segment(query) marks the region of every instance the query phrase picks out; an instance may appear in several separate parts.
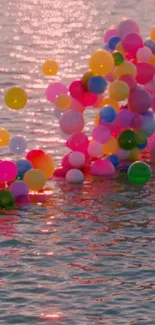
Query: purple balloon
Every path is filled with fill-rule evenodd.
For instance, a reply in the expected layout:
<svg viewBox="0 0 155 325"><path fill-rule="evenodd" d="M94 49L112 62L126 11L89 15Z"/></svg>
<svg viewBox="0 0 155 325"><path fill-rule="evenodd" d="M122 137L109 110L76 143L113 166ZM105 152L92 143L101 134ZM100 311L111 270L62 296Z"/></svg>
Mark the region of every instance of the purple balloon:
<svg viewBox="0 0 155 325"><path fill-rule="evenodd" d="M128 99L128 105L130 110L136 113L143 113L147 111L151 106L152 102L152 100L151 96L148 91L141 87L139 87L137 86L134 90L130 92Z"/></svg>
<svg viewBox="0 0 155 325"><path fill-rule="evenodd" d="M134 115L133 112L129 111L131 110L126 109L122 109L117 115L118 122L122 127L126 128L130 127L132 122L133 116Z"/></svg>
<svg viewBox="0 0 155 325"><path fill-rule="evenodd" d="M13 182L9 188L10 192L12 193L15 198L24 197L24 196L28 196L29 190L28 186L22 181L15 181L14 184Z"/></svg>

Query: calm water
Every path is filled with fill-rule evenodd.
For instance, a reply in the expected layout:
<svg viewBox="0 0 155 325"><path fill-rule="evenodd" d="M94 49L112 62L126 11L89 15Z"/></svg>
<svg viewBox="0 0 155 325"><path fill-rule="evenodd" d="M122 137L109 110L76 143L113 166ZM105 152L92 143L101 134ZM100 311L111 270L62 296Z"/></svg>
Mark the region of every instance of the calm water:
<svg viewBox="0 0 155 325"><path fill-rule="evenodd" d="M121 325L155 325L155 319L155 193L153 180L144 187L129 186L124 173L119 179L100 183L96 182L73 187L62 183L51 183L53 195L46 203L23 207L0 216L0 324L19 324L92 325ZM44 99L44 90L49 81L42 76L40 69L41 62L50 57L57 59L61 68L58 77L68 82L74 77L79 76L86 68L87 59L92 50L102 45L103 30L109 25L118 22L121 16L130 16L138 21L145 37L154 21L155 11L153 0L129 1L117 0L113 1L95 0L0 0L0 7L0 88L1 126L8 128L12 134L24 133L29 141L29 148L41 147L52 153L58 163L63 152L64 141L60 136L57 120L52 113L53 109ZM3 94L8 87L19 84L29 92L30 101L27 109L20 113L10 112L4 107ZM89 112L87 118L86 132L91 126ZM1 155L9 154L5 151L1 151Z"/></svg>

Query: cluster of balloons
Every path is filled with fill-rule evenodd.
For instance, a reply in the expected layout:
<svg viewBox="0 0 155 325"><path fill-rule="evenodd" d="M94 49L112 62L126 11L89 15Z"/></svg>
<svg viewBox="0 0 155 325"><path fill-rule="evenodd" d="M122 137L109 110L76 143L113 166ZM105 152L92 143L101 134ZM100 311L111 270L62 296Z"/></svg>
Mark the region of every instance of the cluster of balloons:
<svg viewBox="0 0 155 325"><path fill-rule="evenodd" d="M131 182L137 184L144 184L149 181L151 174L151 167L143 160L144 152L149 151L151 156L155 154L155 121L154 117L155 105L155 26L151 29L149 38L144 41L140 34L140 30L137 22L131 19L124 19L116 26L112 26L105 31L104 36L104 43L102 47L91 54L88 63L88 69L79 79L73 80L68 87L62 82L51 82L48 86L45 94L48 101L55 105L55 113L59 120L59 124L61 131L67 138L66 146L69 150L68 154L63 157L61 164L54 172L54 177L63 177L67 182L79 183L83 182L86 176L113 176L119 170L127 170L128 177ZM95 115L94 126L92 130L91 137L88 137L84 131L85 123L83 113L90 107L94 109ZM52 71L53 62L50 70L48 63L48 68L45 74L49 74L49 70Z"/></svg>

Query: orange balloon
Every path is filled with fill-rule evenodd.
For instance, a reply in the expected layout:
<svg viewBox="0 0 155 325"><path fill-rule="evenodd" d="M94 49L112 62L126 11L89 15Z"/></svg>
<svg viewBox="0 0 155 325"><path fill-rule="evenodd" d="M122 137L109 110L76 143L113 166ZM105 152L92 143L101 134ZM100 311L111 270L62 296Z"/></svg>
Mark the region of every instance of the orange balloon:
<svg viewBox="0 0 155 325"><path fill-rule="evenodd" d="M115 65L113 56L112 55L112 54L105 50L96 50L91 56L89 60L89 67L93 74L103 76L105 76L112 72L113 69Z"/></svg>
<svg viewBox="0 0 155 325"><path fill-rule="evenodd" d="M99 114L96 114L95 118L95 122L94 120L96 127L99 123Z"/></svg>
<svg viewBox="0 0 155 325"><path fill-rule="evenodd" d="M44 62L42 66L42 70L45 75L49 76L56 75L59 69L59 67L56 61L52 60L48 60Z"/></svg>
<svg viewBox="0 0 155 325"><path fill-rule="evenodd" d="M55 104L57 108L63 110L68 109L71 105L71 99L69 95L64 94L60 94L56 99Z"/></svg>
<svg viewBox="0 0 155 325"><path fill-rule="evenodd" d="M106 106L104 105L109 105L113 107L116 111L117 113L120 109L119 105L117 101L109 97L105 97L107 98L103 98L102 102L102 106L100 107Z"/></svg>
<svg viewBox="0 0 155 325"><path fill-rule="evenodd" d="M117 139L114 137L112 135L108 142L106 142L103 146L103 153L106 155L108 155L116 153L118 151L118 147L119 148Z"/></svg>

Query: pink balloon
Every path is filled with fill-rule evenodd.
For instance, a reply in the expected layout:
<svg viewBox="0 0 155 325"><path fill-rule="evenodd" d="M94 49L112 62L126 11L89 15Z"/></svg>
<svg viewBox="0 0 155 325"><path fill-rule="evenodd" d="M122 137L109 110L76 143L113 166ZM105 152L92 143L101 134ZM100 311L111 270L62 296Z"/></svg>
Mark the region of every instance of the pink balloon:
<svg viewBox="0 0 155 325"><path fill-rule="evenodd" d="M81 100L82 97L84 93L84 88L81 80L76 80L72 82L69 87L69 91L72 97L77 100Z"/></svg>
<svg viewBox="0 0 155 325"><path fill-rule="evenodd" d="M124 75L120 77L120 81L121 80L125 82L126 82L130 89L130 91L134 89L136 86L137 85L136 80L133 76L128 75Z"/></svg>
<svg viewBox="0 0 155 325"><path fill-rule="evenodd" d="M107 160L97 159L93 164L91 167L91 175L96 176L101 176L99 177L106 176L113 176L115 174L115 170L114 166L111 162Z"/></svg>
<svg viewBox="0 0 155 325"><path fill-rule="evenodd" d="M10 182L16 178L18 171L18 169L15 163L10 161L2 161L0 164L0 182Z"/></svg>
<svg viewBox="0 0 155 325"><path fill-rule="evenodd" d="M71 164L69 162L69 157L70 153L69 153L65 155L62 160L62 166L65 170L69 171L68 170L72 168Z"/></svg>
<svg viewBox="0 0 155 325"><path fill-rule="evenodd" d="M72 97L71 98L71 107L70 108L75 111L77 111L81 113L83 113L85 109L84 105L77 100Z"/></svg>
<svg viewBox="0 0 155 325"><path fill-rule="evenodd" d="M115 27L105 30L104 35L104 44L107 44L110 39L111 38L117 36L117 31Z"/></svg>
<svg viewBox="0 0 155 325"><path fill-rule="evenodd" d="M130 109L134 112L139 113L143 113L147 111L151 106L152 100L151 96L146 90L141 87L139 87L137 86L134 90L130 92L128 99L128 103L129 109Z"/></svg>
<svg viewBox="0 0 155 325"><path fill-rule="evenodd" d="M62 94L67 94L68 92L68 90L65 84L61 82L53 82L55 83L50 83L47 88L45 92L45 97L46 95L47 100L53 103L55 103L56 97Z"/></svg>
<svg viewBox="0 0 155 325"><path fill-rule="evenodd" d="M81 132L84 126L84 120L83 116L80 112L74 111L70 109L68 109L68 110L64 112L59 121L59 124L62 131L66 134L70 135L76 132Z"/></svg>
<svg viewBox="0 0 155 325"><path fill-rule="evenodd" d="M97 100L98 96L96 94L89 92L85 92L84 91L83 96L80 101L85 107L92 106L94 105Z"/></svg>
<svg viewBox="0 0 155 325"><path fill-rule="evenodd" d="M130 54L134 57L136 54L138 50L138 49L143 47L143 41L141 37L141 36L136 33L132 33L130 32L129 34L125 35L122 41L122 45L125 51Z"/></svg>
<svg viewBox="0 0 155 325"><path fill-rule="evenodd" d="M133 114L130 110L126 109L122 109L117 115L118 122L121 126L125 128L129 128L131 125L133 117Z"/></svg>
<svg viewBox="0 0 155 325"><path fill-rule="evenodd" d="M79 133L75 133L71 135L67 141L67 145L69 149L70 148L72 151L76 151L85 152L87 150L89 143L88 137L87 137L85 133L81 132L77 132Z"/></svg>
<svg viewBox="0 0 155 325"><path fill-rule="evenodd" d="M117 28L117 36L121 38L122 40L124 36L129 33L135 33L139 34L140 32L140 30L138 25L135 20L130 19L126 19L126 20L121 21Z"/></svg>
<svg viewBox="0 0 155 325"><path fill-rule="evenodd" d="M136 65L137 70L137 74L136 79L138 83L143 85L151 81L153 78L155 72L154 67L149 63L145 62L141 62Z"/></svg>
<svg viewBox="0 0 155 325"><path fill-rule="evenodd" d="M146 46L143 46L145 47L139 49L137 52L136 56L138 61L146 62L150 62L149 61L152 55L152 52L150 48Z"/></svg>
<svg viewBox="0 0 155 325"><path fill-rule="evenodd" d="M99 125L95 127L92 132L92 136L94 140L99 142L103 144L107 142L110 138L111 134L109 129L108 128L104 126Z"/></svg>

